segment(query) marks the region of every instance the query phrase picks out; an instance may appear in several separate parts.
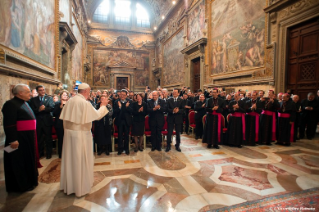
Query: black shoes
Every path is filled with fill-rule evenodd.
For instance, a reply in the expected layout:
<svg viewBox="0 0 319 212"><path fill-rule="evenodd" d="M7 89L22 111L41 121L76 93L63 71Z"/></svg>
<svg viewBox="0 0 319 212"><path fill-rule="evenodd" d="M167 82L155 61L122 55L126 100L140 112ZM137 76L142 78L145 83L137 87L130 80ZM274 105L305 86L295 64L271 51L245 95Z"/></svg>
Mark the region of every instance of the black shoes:
<svg viewBox="0 0 319 212"><path fill-rule="evenodd" d="M195 140L198 140L200 138L197 136L195 136Z"/></svg>
<svg viewBox="0 0 319 212"><path fill-rule="evenodd" d="M101 155L102 153L102 151L98 151L98 153L96 154Z"/></svg>
<svg viewBox="0 0 319 212"><path fill-rule="evenodd" d="M142 149L144 148L140 147L137 149L142 152L144 150Z"/></svg>
<svg viewBox="0 0 319 212"><path fill-rule="evenodd" d="M52 157L52 155L48 155L47 154L46 159L51 159Z"/></svg>
<svg viewBox="0 0 319 212"><path fill-rule="evenodd" d="M157 151L162 151L162 149L160 148L158 148Z"/></svg>
<svg viewBox="0 0 319 212"><path fill-rule="evenodd" d="M125 154L128 155L130 154L129 150L125 150Z"/></svg>
<svg viewBox="0 0 319 212"><path fill-rule="evenodd" d="M165 152L169 152L171 149L170 145L167 145Z"/></svg>
<svg viewBox="0 0 319 212"><path fill-rule="evenodd" d="M219 149L221 148L217 145L213 145L213 148L218 149Z"/></svg>
<svg viewBox="0 0 319 212"><path fill-rule="evenodd" d="M180 147L176 147L176 151L181 152L181 151Z"/></svg>
<svg viewBox="0 0 319 212"><path fill-rule="evenodd" d="M238 148L242 148L242 145L238 145Z"/></svg>
<svg viewBox="0 0 319 212"><path fill-rule="evenodd" d="M152 147L151 151L155 151L157 149L154 147Z"/></svg>

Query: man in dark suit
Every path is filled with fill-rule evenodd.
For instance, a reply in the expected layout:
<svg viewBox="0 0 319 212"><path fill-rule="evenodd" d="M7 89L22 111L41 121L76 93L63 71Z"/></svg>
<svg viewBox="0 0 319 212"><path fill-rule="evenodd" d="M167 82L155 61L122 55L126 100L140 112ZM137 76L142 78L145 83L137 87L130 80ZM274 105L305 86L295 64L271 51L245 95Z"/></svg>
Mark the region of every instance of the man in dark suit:
<svg viewBox="0 0 319 212"><path fill-rule="evenodd" d="M164 100L160 99L157 91L153 91L152 94L152 99L148 100L147 105L147 109L149 116L149 125L151 129L151 134L152 150L153 152L156 148L158 151L161 151L161 140L162 140L161 136L161 132L164 125L164 112L166 112L166 104Z"/></svg>
<svg viewBox="0 0 319 212"><path fill-rule="evenodd" d="M36 87L38 94L38 96L37 97L33 97L30 101L30 106L34 113L36 117L36 127L38 143L38 149L40 157L45 155L44 154L44 142L46 146L46 158L49 159L52 157L52 136L51 138L52 131L53 119L50 113L53 111L54 105L53 99L45 94L45 90L44 86L40 85ZM44 136L44 140L43 141L42 136Z"/></svg>
<svg viewBox="0 0 319 212"><path fill-rule="evenodd" d="M180 138L181 128L183 121L184 107L185 105L183 100L179 98L178 99L179 94L178 90L174 88L173 93L173 98L168 99L167 103L168 117L167 116L168 122L168 130L167 143L166 152L170 151L171 147L171 139L173 132L174 126L175 124L176 138L176 143L175 147L177 151L181 152L180 145Z"/></svg>
<svg viewBox="0 0 319 212"><path fill-rule="evenodd" d="M308 93L307 99L302 100L301 105L301 113L300 132L300 139L303 139L305 135L305 129L307 125L307 129L306 134L308 139L311 140L315 137L317 124L317 113L319 110L319 104L315 98L315 97L314 93L310 92L311 93Z"/></svg>
<svg viewBox="0 0 319 212"><path fill-rule="evenodd" d="M127 91L124 89L122 89L120 94L120 98L114 102L115 123L117 125L118 129L118 155L121 155L124 149L127 155L129 155L129 133L130 127L132 124L132 109L129 104L133 103L131 99L127 98ZM123 141L123 136L124 138L124 144Z"/></svg>

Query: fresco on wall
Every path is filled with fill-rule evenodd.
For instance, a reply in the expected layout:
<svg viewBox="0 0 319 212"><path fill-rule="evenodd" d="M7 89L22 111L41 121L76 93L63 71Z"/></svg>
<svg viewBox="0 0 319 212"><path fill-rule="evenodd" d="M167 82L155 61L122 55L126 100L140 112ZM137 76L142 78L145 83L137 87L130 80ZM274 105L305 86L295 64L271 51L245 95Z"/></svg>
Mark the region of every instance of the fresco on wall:
<svg viewBox="0 0 319 212"><path fill-rule="evenodd" d="M59 0L59 9L62 14L62 17L60 19L61 22L65 22L69 24L70 20L70 0Z"/></svg>
<svg viewBox="0 0 319 212"><path fill-rule="evenodd" d="M189 13L188 20L188 30L187 34L189 45L200 39L203 35L202 30L206 28L205 19L205 2L203 1L198 5Z"/></svg>
<svg viewBox="0 0 319 212"><path fill-rule="evenodd" d="M26 56L51 68L55 68L55 0L48 1L38 0L0 0L0 44L8 47Z"/></svg>
<svg viewBox="0 0 319 212"><path fill-rule="evenodd" d="M119 67L136 68L135 78L136 82L135 86L146 86L149 80L149 54L140 51L130 50L113 50L115 49L110 50L93 50L93 84L96 86L109 86L110 80L109 82L110 69L113 67Z"/></svg>
<svg viewBox="0 0 319 212"><path fill-rule="evenodd" d="M264 64L264 44L265 22L265 15L263 9L266 5L264 0L243 0L239 1L231 0L215 0L212 4L212 20L211 43L210 41L211 49L211 74L218 74L243 70L248 70L253 68L262 67Z"/></svg>
<svg viewBox="0 0 319 212"><path fill-rule="evenodd" d="M184 40L183 38L184 34L184 30L181 30L164 44L163 49L163 83L164 85L168 85L178 83L183 83L184 81L184 55L180 52L183 48L184 44Z"/></svg>
<svg viewBox="0 0 319 212"><path fill-rule="evenodd" d="M153 35L147 34L126 33L125 32L125 36L121 36L124 34L120 32L108 31L106 31L93 29L91 30L90 31L90 36L91 36L99 40L105 46L111 45L112 44L117 41L119 37L126 37L128 38L128 42L132 45L137 49L141 47L146 44L148 44L155 41Z"/></svg>
<svg viewBox="0 0 319 212"><path fill-rule="evenodd" d="M75 25L73 27L73 33L76 38L78 42L75 47L72 53L72 74L71 78L75 80L82 80L83 72L83 40L82 35L73 17L73 23L75 23Z"/></svg>
<svg viewBox="0 0 319 212"><path fill-rule="evenodd" d="M145 86L149 85L149 55L144 54L142 55L141 56L143 64L143 70L141 71L137 71L133 74L135 74L135 86Z"/></svg>

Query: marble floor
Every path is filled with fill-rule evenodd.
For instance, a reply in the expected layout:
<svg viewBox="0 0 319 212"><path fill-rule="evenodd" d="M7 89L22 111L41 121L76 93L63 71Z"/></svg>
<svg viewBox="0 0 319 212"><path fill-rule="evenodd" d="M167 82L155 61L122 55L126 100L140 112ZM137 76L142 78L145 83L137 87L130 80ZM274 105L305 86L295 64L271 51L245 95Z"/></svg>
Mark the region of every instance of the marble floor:
<svg viewBox="0 0 319 212"><path fill-rule="evenodd" d="M312 188L319 188L319 137L313 140L300 140L288 147L275 145L237 148L222 145L220 149L207 149L206 144L202 144L200 140L195 140L192 136L182 135L181 152L177 152L173 147L169 153L156 151L151 152L149 147L142 152L133 153L128 156L124 154L119 156L114 152L109 156L103 155L95 157L94 175L95 181L91 191L88 195L78 198L74 194L68 195L59 190L60 161L55 154L51 160L44 159L40 160L44 167L39 170L39 186L32 191L23 193L6 193L4 184L3 161L3 149L0 149L0 211L85 211L169 211L212 211L234 205L277 195L301 191Z"/></svg>

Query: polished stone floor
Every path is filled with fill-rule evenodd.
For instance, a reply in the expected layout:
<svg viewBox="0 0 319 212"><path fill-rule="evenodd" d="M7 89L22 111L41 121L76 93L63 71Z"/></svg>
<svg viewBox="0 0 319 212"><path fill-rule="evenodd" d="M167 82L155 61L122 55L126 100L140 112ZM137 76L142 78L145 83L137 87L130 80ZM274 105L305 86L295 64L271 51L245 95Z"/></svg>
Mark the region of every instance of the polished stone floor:
<svg viewBox="0 0 319 212"><path fill-rule="evenodd" d="M319 187L319 138L312 140L300 140L289 147L273 145L269 146L244 147L240 149L222 145L220 149L207 149L206 144L202 144L200 140L195 140L192 136L182 135L181 153L173 149L169 153L155 151L151 153L150 148L138 153L131 152L129 156L124 154L119 156L114 152L109 156L103 155L95 157L94 175L95 181L90 194L77 199L74 194L68 196L59 190L60 161L55 154L51 160L42 159L41 162L44 167L40 169L39 186L31 192L7 194L5 190L3 167L3 149L0 150L0 211L106 211L189 211L206 211L264 198L276 195L289 193Z"/></svg>

